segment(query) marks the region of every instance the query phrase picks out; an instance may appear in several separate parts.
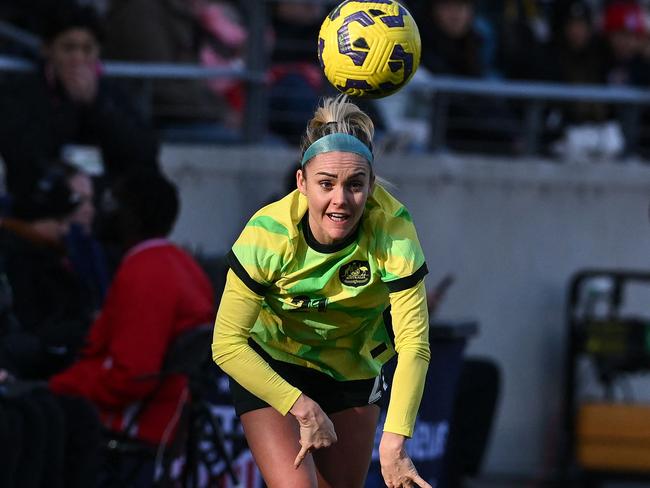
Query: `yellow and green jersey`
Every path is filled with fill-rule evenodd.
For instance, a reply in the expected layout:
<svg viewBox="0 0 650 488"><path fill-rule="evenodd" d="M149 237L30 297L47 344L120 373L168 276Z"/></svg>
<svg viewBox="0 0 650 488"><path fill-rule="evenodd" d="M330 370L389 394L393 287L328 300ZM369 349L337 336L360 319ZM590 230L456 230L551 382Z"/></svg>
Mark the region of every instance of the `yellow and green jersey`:
<svg viewBox="0 0 650 488"><path fill-rule="evenodd" d="M319 244L311 234L307 220L307 200L297 190L258 211L249 221L229 254L230 267L241 281L252 291L263 298L260 312L250 332L251 337L275 359L316 369L342 381L376 377L382 366L395 352L389 325L389 294L413 288L420 283L428 271L411 217L405 207L380 186L376 184L356 232L344 241L330 246ZM401 324L402 328L408 329L408 324Z"/></svg>

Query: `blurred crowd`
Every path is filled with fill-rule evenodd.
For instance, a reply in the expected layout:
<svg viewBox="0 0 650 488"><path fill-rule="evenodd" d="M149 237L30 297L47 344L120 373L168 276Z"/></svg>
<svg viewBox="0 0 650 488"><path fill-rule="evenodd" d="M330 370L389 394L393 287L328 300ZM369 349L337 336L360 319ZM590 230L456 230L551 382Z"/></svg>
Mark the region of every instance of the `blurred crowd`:
<svg viewBox="0 0 650 488"><path fill-rule="evenodd" d="M407 0L403 2L417 19L422 39L422 62L418 77L445 75L487 79L532 80L563 83L645 87L650 80L650 46L648 2L641 0ZM187 63L213 67L239 68L245 65L249 38L248 10L255 3L233 0L77 0L97 15L91 38L94 44L83 62L98 79L102 79L99 58L139 62ZM268 22L263 34L267 52L258 54L267 62L270 132L265 143L296 144L303 124L321 95L333 93L330 85L325 82L315 55L315 41L323 18L336 2L289 2L280 0L268 3ZM121 82L123 90L131 95L131 102L166 141L233 142L240 140L245 101L245 83L238 79L223 77L210 80L166 80ZM500 99L456 97L450 103L446 138L452 148L463 150L477 149L516 152L521 149L523 105ZM602 133L613 137L612 152L624 150L620 109L609 103L546 103L542 126L544 143L557 142L573 134L568 130L585 124L608 129ZM60 3L48 0L2 2L0 17L50 42L52 20L60 9ZM387 111L381 103L359 102L374 116L381 136L408 124L409 112L426 111L417 99ZM0 47L5 53L31 55L25 48L4 42ZM641 114L641 146L650 138L645 133L645 115ZM83 81L63 83L74 92L83 90ZM403 141L399 146L422 149L423 141L410 145ZM72 98L89 94L72 92Z"/></svg>
<svg viewBox="0 0 650 488"><path fill-rule="evenodd" d="M487 79L532 80L563 83L645 87L649 80L650 45L648 3L643 0L411 0L403 1L416 19L422 39L422 63L417 78L445 75ZM232 0L76 0L96 15L92 33L93 48L83 62L97 79L102 79L100 58L138 62L183 63L213 67L238 68L245 66L250 33L248 20L255 3ZM267 66L269 133L264 142L271 144L298 144L302 127L320 96L333 93L333 89L324 79L315 54L315 40L324 17L336 2L297 2L280 0L266 4L268 21L263 33L266 53L259 53ZM222 77L209 80L121 80L122 91L130 94L130 103L164 141L235 143L241 141L246 85L241 79ZM545 103L540 126L542 151L555 154L577 147L588 153L611 157L635 151L644 155L650 140L645 112L630 114L612 103ZM452 150L509 153L522 153L525 104L497 98L454 96L446 100L445 142ZM387 135L384 146L426 151L431 135L432 104L410 95L408 101L398 96L386 103L359 101L376 120L380 135ZM52 24L62 6L53 0L3 1L0 18L36 35L47 44L52 40ZM43 57L43 51L35 53L14 43L0 40L0 49L9 54ZM74 92L82 89L83 81L64 83ZM633 131L635 148L625 141ZM598 147L590 147L589 140L596 141Z"/></svg>
<svg viewBox="0 0 650 488"><path fill-rule="evenodd" d="M646 2L623 0L593 1L582 0L545 1L416 0L412 6L419 23L423 42L423 65L429 73L455 75L477 78L542 81L569 84L646 87L650 79L650 38L648 34L648 11ZM609 141L609 147L600 147L605 156L615 156L625 148L621 123L623 116L617 107L600 103L582 102L578 103L550 103L545 106L542 127L546 141L557 141L550 149L561 149L558 143L578 145L586 139L580 128L593 129L601 146ZM516 104L503 105L475 99L457 101L451 105L452 117L494 120L485 113L497 113L506 123L495 129L499 124L473 124L468 127L458 124L456 139L486 142L502 140L504 136L511 142L517 143L516 126L512 121L519 108ZM641 142L647 144L647 134L641 134ZM644 127L643 114L639 124Z"/></svg>
<svg viewBox="0 0 650 488"><path fill-rule="evenodd" d="M0 487L76 487L111 486L106 455L111 433L132 439L152 448L172 442L188 387L184 376L162 374L166 353L181 335L213 321L215 296L210 279L194 257L168 240L180 209L178 191L159 168L159 136L136 91L103 75L100 54L105 38L105 23L94 7L58 2L51 5L16 5L35 9L29 15L42 42L35 72L7 74L0 81L0 153L4 166L4 190L0 197L0 445ZM92 173L69 157L71 147L82 145L98 147L102 167ZM153 461L147 465L149 483L154 477Z"/></svg>

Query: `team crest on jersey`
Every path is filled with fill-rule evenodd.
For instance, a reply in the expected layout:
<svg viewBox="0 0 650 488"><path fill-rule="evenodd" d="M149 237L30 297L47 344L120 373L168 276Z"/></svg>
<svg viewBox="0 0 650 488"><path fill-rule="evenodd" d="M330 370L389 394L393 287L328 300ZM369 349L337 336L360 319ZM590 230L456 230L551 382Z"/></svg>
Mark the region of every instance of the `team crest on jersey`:
<svg viewBox="0 0 650 488"><path fill-rule="evenodd" d="M339 270L339 276L341 283L348 286L357 287L368 284L370 280L370 267L368 262L366 261L355 260L343 266Z"/></svg>

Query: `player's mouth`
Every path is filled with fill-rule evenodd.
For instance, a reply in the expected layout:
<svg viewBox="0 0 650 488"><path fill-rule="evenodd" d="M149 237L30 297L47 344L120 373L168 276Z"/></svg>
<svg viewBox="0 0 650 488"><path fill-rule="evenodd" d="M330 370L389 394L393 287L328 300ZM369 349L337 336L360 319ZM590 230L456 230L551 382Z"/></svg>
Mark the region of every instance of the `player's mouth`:
<svg viewBox="0 0 650 488"><path fill-rule="evenodd" d="M350 217L350 215L349 214L341 213L326 213L327 216L331 221L339 223L347 221Z"/></svg>

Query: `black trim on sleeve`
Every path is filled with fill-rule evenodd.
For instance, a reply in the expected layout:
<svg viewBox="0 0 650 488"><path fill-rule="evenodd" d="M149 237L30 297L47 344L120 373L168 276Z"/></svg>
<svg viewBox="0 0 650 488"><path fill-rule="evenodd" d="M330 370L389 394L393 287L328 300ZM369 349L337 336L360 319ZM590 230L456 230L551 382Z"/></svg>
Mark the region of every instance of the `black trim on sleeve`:
<svg viewBox="0 0 650 488"><path fill-rule="evenodd" d="M396 280L385 283L388 288L390 293L402 291L411 288L417 284L422 278L428 274L428 270L425 262L416 272L411 275L407 277L400 278Z"/></svg>
<svg viewBox="0 0 650 488"><path fill-rule="evenodd" d="M233 271L251 291L261 296L264 296L269 287L261 284L252 279L238 259L232 250L226 255L226 262Z"/></svg>
<svg viewBox="0 0 650 488"><path fill-rule="evenodd" d="M384 310L383 315L384 325L386 329L390 341L392 346L395 347L395 338L392 323L391 307L390 305Z"/></svg>

